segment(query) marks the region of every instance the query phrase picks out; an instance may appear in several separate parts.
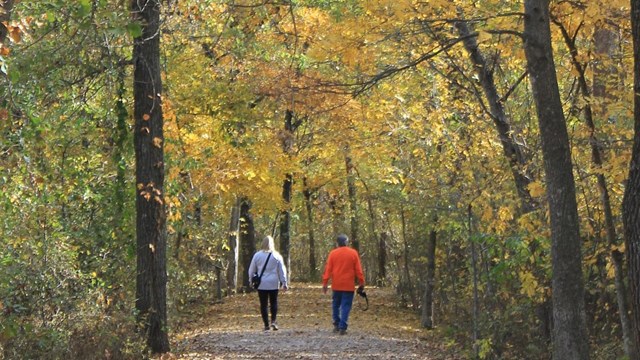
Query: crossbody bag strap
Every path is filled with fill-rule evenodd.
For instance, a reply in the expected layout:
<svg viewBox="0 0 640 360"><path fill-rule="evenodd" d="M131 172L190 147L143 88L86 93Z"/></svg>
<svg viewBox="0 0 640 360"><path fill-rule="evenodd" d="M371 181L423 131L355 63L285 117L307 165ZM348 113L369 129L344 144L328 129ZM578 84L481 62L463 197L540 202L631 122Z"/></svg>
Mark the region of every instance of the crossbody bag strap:
<svg viewBox="0 0 640 360"><path fill-rule="evenodd" d="M261 278L266 268L266 266L272 254L270 253L269 252L267 259L264 264L262 270L260 274L260 276Z"/></svg>

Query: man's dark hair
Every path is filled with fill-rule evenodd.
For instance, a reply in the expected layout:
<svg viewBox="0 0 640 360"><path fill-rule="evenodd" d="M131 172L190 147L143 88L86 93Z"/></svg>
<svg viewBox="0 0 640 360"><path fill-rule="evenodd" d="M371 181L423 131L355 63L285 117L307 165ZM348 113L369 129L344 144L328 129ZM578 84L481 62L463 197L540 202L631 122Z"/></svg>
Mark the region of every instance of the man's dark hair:
<svg viewBox="0 0 640 360"><path fill-rule="evenodd" d="M348 242L348 238L345 234L341 234L337 236L337 242L338 246L346 246Z"/></svg>

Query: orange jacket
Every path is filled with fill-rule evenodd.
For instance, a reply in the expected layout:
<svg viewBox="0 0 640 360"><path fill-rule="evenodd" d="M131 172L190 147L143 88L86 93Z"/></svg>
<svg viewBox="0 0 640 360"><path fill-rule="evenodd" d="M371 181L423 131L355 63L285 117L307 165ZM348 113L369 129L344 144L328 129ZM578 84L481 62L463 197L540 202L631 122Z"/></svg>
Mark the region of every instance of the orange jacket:
<svg viewBox="0 0 640 360"><path fill-rule="evenodd" d="M328 284L329 279L332 279L331 289L337 291L355 291L354 280L357 278L359 285L365 285L364 277L359 256L357 251L346 246L341 246L331 251L326 262L325 271L322 278L323 286Z"/></svg>

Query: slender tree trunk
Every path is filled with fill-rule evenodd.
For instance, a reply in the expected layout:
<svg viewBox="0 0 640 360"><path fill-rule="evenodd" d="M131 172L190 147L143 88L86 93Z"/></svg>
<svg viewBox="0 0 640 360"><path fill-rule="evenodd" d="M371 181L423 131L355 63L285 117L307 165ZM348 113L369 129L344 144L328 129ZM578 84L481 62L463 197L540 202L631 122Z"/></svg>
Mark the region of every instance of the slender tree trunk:
<svg viewBox="0 0 640 360"><path fill-rule="evenodd" d="M287 173L283 182L282 195L285 208L281 210L280 225L280 250L290 275L292 270L290 266L290 249L291 245L290 224L290 207L292 192L293 178L293 174ZM294 144L294 132L301 123L294 121L294 114L292 110L287 109L285 114L284 125L284 130L281 134L282 149L286 157L292 155Z"/></svg>
<svg viewBox="0 0 640 360"><path fill-rule="evenodd" d="M303 184L304 188L303 193L305 201L305 205L307 214L307 218L309 238L309 258L310 274L311 279L315 279L318 274L317 264L315 252L315 236L313 214L313 208L312 193L308 186L306 176L303 180Z"/></svg>
<svg viewBox="0 0 640 360"><path fill-rule="evenodd" d="M378 246L378 265L377 284L380 288L386 286L387 281L387 270L386 272L387 264L387 242L388 236L387 232L383 231L380 236Z"/></svg>
<svg viewBox="0 0 640 360"><path fill-rule="evenodd" d="M472 340L475 358L478 358L478 350L479 331L478 327L479 305L479 294L478 285L479 281L478 277L476 244L473 238L472 209L472 205L468 204L468 239L470 244L471 252L472 277L473 285L473 303L472 310L473 323Z"/></svg>
<svg viewBox="0 0 640 360"><path fill-rule="evenodd" d="M378 271L376 275L376 282L378 286L383 287L386 283L386 241L387 235L384 231L379 237L377 234L376 217L371 192L365 181L361 177L360 180L365 190L369 216L370 221L369 222L370 227L369 231L372 242L373 243L378 245L378 252L377 256L378 264Z"/></svg>
<svg viewBox="0 0 640 360"><path fill-rule="evenodd" d="M283 184L282 197L286 207L285 209L281 211L280 222L280 249L285 263L290 275L291 271L290 264L290 249L291 245L290 226L290 207L292 188L293 178L292 174L286 174L286 176Z"/></svg>
<svg viewBox="0 0 640 360"><path fill-rule="evenodd" d="M578 86L585 101L584 110L584 119L589 131L589 139L593 164L596 169L596 178L605 220L605 230L607 241L610 251L610 256L614 271L614 282L616 290L618 310L621 323L623 341L625 352L631 358L631 326L628 311L628 302L626 296L626 288L624 284L623 267L623 254L617 248L617 234L606 178L601 170L604 163L602 152L602 143L597 139L594 118L594 113L590 101L592 95L586 79L585 68L580 62L575 40L561 23L556 22L560 28L565 42L570 51L574 67L578 75ZM602 92L597 97L605 97ZM599 74L603 77L608 74ZM601 99L604 104L606 99ZM602 35L597 38L603 39Z"/></svg>
<svg viewBox="0 0 640 360"><path fill-rule="evenodd" d="M423 328L432 329L434 325L433 318L433 304L435 284L436 257L437 231L436 229L438 220L437 214L435 215L432 227L428 239L426 251L427 263L425 285L425 290L422 303L421 322Z"/></svg>
<svg viewBox="0 0 640 360"><path fill-rule="evenodd" d="M350 155L350 148L347 144L345 151L345 160L347 179L347 186L350 208L350 213L351 235L350 233L352 247L359 252L359 243L358 230L359 228L357 212L358 212L357 201L354 166L353 161Z"/></svg>
<svg viewBox="0 0 640 360"><path fill-rule="evenodd" d="M242 266L244 267L241 272L243 281L242 282L244 289L251 289L247 272L249 268L253 255L256 250L256 242L253 218L250 212L252 205L250 201L246 198L241 199L240 212L240 232L239 230L241 254L240 252Z"/></svg>
<svg viewBox="0 0 640 360"><path fill-rule="evenodd" d="M639 357L638 350L634 348L632 323L629 308L629 303L624 274L624 254L617 249L618 244L616 227L611 212L611 208L608 191L601 194L603 203L608 203L609 213L607 217L611 219L606 221L608 244L609 242L611 260L614 267L614 280L619 314L621 323L624 349L627 356L631 359ZM614 75L619 76L617 67L609 63L618 56L618 34L619 29L616 24L613 30L609 28L600 28L595 31L594 36L595 52L609 61L600 61L593 68L593 96L600 99L601 109L595 108L594 112L602 116L607 116L607 110L608 100L615 100L614 91L607 91L607 79ZM606 191L607 187L601 187Z"/></svg>
<svg viewBox="0 0 640 360"><path fill-rule="evenodd" d="M418 305L411 276L410 269L410 251L408 242L408 238L406 226L406 218L403 206L400 210L401 220L402 235L403 247L403 265L404 275L406 283L406 290L410 296L412 305L415 307Z"/></svg>
<svg viewBox="0 0 640 360"><path fill-rule="evenodd" d="M114 219L114 227L118 240L122 227L122 222L124 218L125 205L126 171L127 169L125 157L126 152L125 148L127 143L129 131L127 121L128 117L128 113L124 103L125 89L125 77L123 69L118 74L118 98L116 102L116 130L114 136L115 139L113 159L116 167L116 176L114 194L114 204L115 208Z"/></svg>
<svg viewBox="0 0 640 360"><path fill-rule="evenodd" d="M488 65L487 61L479 49L476 37L470 36L472 32L466 21L456 21L455 26L460 36L465 39L463 42L464 46L467 51L472 62L489 105L491 117L498 132L504 155L508 160L515 183L518 195L520 199L522 212L528 213L538 208L538 204L532 197L529 192L528 186L533 180L533 175L527 169L527 161L522 148L516 141L510 124L510 120L503 107L503 101L498 94L492 70Z"/></svg>
<svg viewBox="0 0 640 360"><path fill-rule="evenodd" d="M579 223L569 142L556 76L551 43L549 11L549 0L525 0L524 44L531 84L536 105L542 144L551 224L552 292L554 321L553 358L558 360L589 359L589 353L584 300L584 289L582 276L581 243L579 233Z"/></svg>
<svg viewBox="0 0 640 360"><path fill-rule="evenodd" d="M227 282L228 294L236 292L238 287L239 248L240 214L240 202L239 200L232 206L231 211L230 222L228 236L228 245L229 249L227 273Z"/></svg>
<svg viewBox="0 0 640 360"><path fill-rule="evenodd" d="M139 319L147 335L147 343L153 353L165 353L169 351L169 344L167 332L166 286L167 281L166 262L166 220L164 194L163 119L161 100L162 89L160 65L160 2L152 0L142 1L134 0L131 7L133 16L141 22L143 29L141 36L134 39L133 59L134 63L134 116L135 120L134 139L136 164L137 254L137 274L136 303Z"/></svg>
<svg viewBox="0 0 640 360"><path fill-rule="evenodd" d="M632 328L633 332L632 341L632 350L636 359L640 353L640 0L631 0L631 19L633 40L634 70L634 137L629 174L623 200L623 219L631 297Z"/></svg>

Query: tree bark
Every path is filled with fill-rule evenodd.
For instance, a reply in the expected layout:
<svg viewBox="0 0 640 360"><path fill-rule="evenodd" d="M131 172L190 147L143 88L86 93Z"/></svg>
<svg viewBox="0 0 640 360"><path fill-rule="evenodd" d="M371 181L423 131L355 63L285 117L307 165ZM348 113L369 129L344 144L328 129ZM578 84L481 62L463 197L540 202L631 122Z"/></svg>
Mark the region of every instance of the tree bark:
<svg viewBox="0 0 640 360"><path fill-rule="evenodd" d="M387 242L388 236L387 232L382 232L378 241L378 265L377 284L380 288L386 286L387 282L387 270L386 272L387 264Z"/></svg>
<svg viewBox="0 0 640 360"><path fill-rule="evenodd" d="M616 290L618 309L621 325L625 354L631 358L632 347L631 342L631 326L628 311L628 302L626 296L626 288L624 284L623 265L623 255L617 248L618 244L616 228L606 178L601 170L604 163L602 152L602 145L597 137L594 119L594 112L590 102L592 95L587 82L585 67L580 62L575 40L561 23L556 22L560 28L566 45L570 51L572 62L577 73L579 89L585 102L583 111L584 115L584 120L589 130L589 141L591 149L592 161L596 170L596 178L605 220L605 230L607 242L610 250L610 256L614 271L614 283ZM594 88L594 97L600 97L604 107L606 102L603 85L607 82L601 79L596 81L599 85ZM602 29L598 29L596 39L596 49L604 47L597 40L609 39L612 37L602 34ZM600 77L608 76L608 73L599 73ZM611 46L607 47L611 52Z"/></svg>
<svg viewBox="0 0 640 360"><path fill-rule="evenodd" d="M536 105L543 153L551 227L552 287L553 313L554 318L553 359L589 359L589 353L584 300L584 289L582 276L581 247L576 199L569 140L559 92L551 43L549 8L549 0L525 0L524 46L533 94Z"/></svg>
<svg viewBox="0 0 640 360"><path fill-rule="evenodd" d="M634 76L634 137L629 174L623 199L623 222L627 257L631 299L630 308L632 316L632 350L636 358L640 353L640 0L631 0L631 18L633 42Z"/></svg>
<svg viewBox="0 0 640 360"><path fill-rule="evenodd" d="M403 253L403 263L404 283L407 291L411 299L412 306L417 307L419 304L417 300L417 297L414 291L414 285L411 277L410 266L410 252L409 241L407 231L407 224L405 211L403 206L400 207L401 227L402 231ZM402 275L400 278L402 279Z"/></svg>
<svg viewBox="0 0 640 360"><path fill-rule="evenodd" d="M135 0L131 2L132 15L142 24L142 35L134 39L133 59L134 65L134 116L135 120L134 137L137 195L136 200L137 266L136 307L139 319L147 336L147 343L153 353L165 353L169 351L169 344L167 331L166 286L167 281L166 264L166 218L164 196L163 118L161 100L162 90L159 47L160 43L160 3L156 0L139 1Z"/></svg>
<svg viewBox="0 0 640 360"><path fill-rule="evenodd" d="M315 252L315 236L313 214L313 209L312 192L308 186L306 176L303 180L303 184L304 188L303 193L305 201L305 205L307 214L308 231L309 237L309 262L310 270L309 274L311 279L315 279L318 274L317 264Z"/></svg>
<svg viewBox="0 0 640 360"><path fill-rule="evenodd" d="M241 272L243 280L242 283L244 289L251 289L247 272L249 268L253 255L256 250L256 242L254 225L252 216L250 212L252 205L250 201L246 198L241 199L240 212L240 235L241 261L243 268Z"/></svg>
<svg viewBox="0 0 640 360"><path fill-rule="evenodd" d="M352 247L357 251L359 251L359 244L358 231L359 227L357 213L358 212L356 191L355 176L353 161L350 155L350 148L347 144L345 151L345 162L347 178L347 186L350 209L350 235Z"/></svg>
<svg viewBox="0 0 640 360"><path fill-rule="evenodd" d="M229 250L227 272L227 287L228 295L238 290L238 283L239 248L240 214L240 202L239 200L232 206L231 211L230 222L228 236L228 244Z"/></svg>
<svg viewBox="0 0 640 360"><path fill-rule="evenodd" d="M282 196L285 208L281 210L280 225L280 250L290 275L291 275L290 258L291 237L290 234L290 207L292 192L293 178L293 174L287 173L284 180L282 190ZM281 135L282 148L285 156L289 156L293 153L294 139L294 132L301 123L294 121L294 112L288 108L285 113L284 126L284 130Z"/></svg>
<svg viewBox="0 0 640 360"><path fill-rule="evenodd" d="M290 228L290 206L292 189L293 179L293 175L289 173L285 175L285 179L283 183L282 193L282 197L285 204L286 208L281 211L280 222L280 250L290 275L291 270L290 265L290 249L291 245Z"/></svg>

